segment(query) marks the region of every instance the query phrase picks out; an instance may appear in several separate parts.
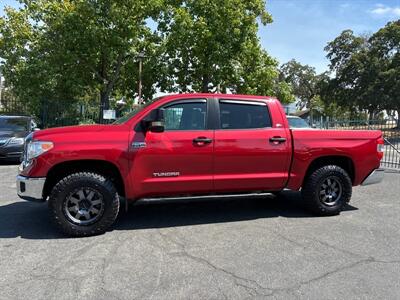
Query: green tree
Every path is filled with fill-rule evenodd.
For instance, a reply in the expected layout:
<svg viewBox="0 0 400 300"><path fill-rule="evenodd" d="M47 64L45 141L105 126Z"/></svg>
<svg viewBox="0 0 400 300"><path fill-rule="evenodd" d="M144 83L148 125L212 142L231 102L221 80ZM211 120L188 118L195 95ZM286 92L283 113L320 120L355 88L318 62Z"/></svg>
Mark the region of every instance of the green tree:
<svg viewBox="0 0 400 300"><path fill-rule="evenodd" d="M283 96L285 101L291 101L290 88L284 83L278 82L277 62L262 50L257 36L259 20L264 26L272 21L271 15L265 10L265 0L227 0L221 1L199 0L186 0L184 1L167 1L166 9L160 16L158 20L158 29L164 40L164 53L162 57L165 73L169 75L161 83L162 88L169 91L182 92L200 91L205 92L216 91L219 87L223 92L226 88L238 93L273 94Z"/></svg>
<svg viewBox="0 0 400 300"><path fill-rule="evenodd" d="M355 36L351 30L343 31L340 35L327 45L325 49L328 53L327 56L331 63L330 68L334 76L328 83L325 88L326 100L347 108L355 113L367 110L371 119L381 110L395 110L399 112L400 106L400 100L399 95L400 87L399 83L400 79L400 56L399 52L400 44L400 21L390 22L383 28L371 36Z"/></svg>
<svg viewBox="0 0 400 300"><path fill-rule="evenodd" d="M328 52L327 56L330 61L330 69L335 76L329 83L327 87L326 94L327 100L337 102L338 104L356 112L362 110L367 109L372 116L377 107L378 102L375 101L374 88L376 76L376 62L372 61L369 55L369 50L368 37L363 37L355 36L352 30L345 30L336 38L326 46L325 50Z"/></svg>
<svg viewBox="0 0 400 300"><path fill-rule="evenodd" d="M230 83L229 88L232 92L242 94L267 95L275 96L283 103L288 103L293 102L294 98L290 84L280 80L279 77L278 61L269 56L266 51L262 49L257 45L249 45L242 53L238 62L236 63L236 67L229 80Z"/></svg>
<svg viewBox="0 0 400 300"><path fill-rule="evenodd" d="M39 115L44 107L62 107L60 114L74 114L75 106L70 104L83 101L100 104L101 110L109 108L111 99L134 99L137 95L138 77L137 54L143 51L146 55L143 76L144 97L149 98L158 90L180 92L201 91L205 92L229 89L234 92L279 96L284 103L292 100L291 87L285 82L279 81L277 63L261 47L257 35L259 22L264 25L273 21L265 8L265 0L225 0L221 2L206 0L45 0L20 0L22 9L7 8L5 16L0 18L0 57L3 61L5 77L17 98L29 104L33 112ZM148 25L151 19L156 22L157 30L151 30Z"/></svg>
<svg viewBox="0 0 400 300"><path fill-rule="evenodd" d="M376 63L376 67L378 70L379 85L375 88L382 90L381 99L386 110L393 110L397 112L398 120L398 127L400 127L400 20L392 22L389 22L386 26L373 35L370 40L371 47L370 51L370 55Z"/></svg>
<svg viewBox="0 0 400 300"><path fill-rule="evenodd" d="M281 66L280 71L281 80L291 85L293 94L298 100L298 105L300 109L307 108L311 108L313 105L313 100L317 99L320 95L321 91L321 81L325 80L327 76L327 73L317 74L315 68L308 65L303 65L295 60L293 59L286 63Z"/></svg>
<svg viewBox="0 0 400 300"><path fill-rule="evenodd" d="M102 108L107 109L110 104L110 97L121 79L122 75L129 77L130 86L135 90L137 79L137 71L128 75L127 71L136 63L135 55L151 46L148 41L152 40L153 34L146 24L146 19L159 13L161 0L39 0L35 1L21 0L23 8L18 11L7 7L5 16L0 19L0 57L4 59L4 74L16 91L17 96L27 101L40 103L52 99L56 101L72 101L87 96L88 92L97 93ZM131 89L127 93L133 94Z"/></svg>

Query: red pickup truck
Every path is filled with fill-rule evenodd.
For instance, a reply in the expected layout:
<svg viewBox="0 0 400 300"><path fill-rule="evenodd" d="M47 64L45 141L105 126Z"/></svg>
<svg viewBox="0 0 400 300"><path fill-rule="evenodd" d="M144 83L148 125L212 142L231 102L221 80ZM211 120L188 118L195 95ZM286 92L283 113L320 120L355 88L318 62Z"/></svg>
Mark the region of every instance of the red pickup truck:
<svg viewBox="0 0 400 300"><path fill-rule="evenodd" d="M379 168L383 153L383 139L380 131L353 131L290 129L282 107L277 99L258 96L214 94L181 94L167 96L154 100L110 125L96 125L55 128L35 132L26 138L24 156L17 179L18 194L22 199L48 202L52 216L62 231L71 236L87 236L104 232L114 223L119 210L121 197L128 203L144 198L189 196L245 193L278 192L284 189L301 190L305 204L317 215L337 215L351 198L352 186L378 183L383 179L384 171Z"/></svg>

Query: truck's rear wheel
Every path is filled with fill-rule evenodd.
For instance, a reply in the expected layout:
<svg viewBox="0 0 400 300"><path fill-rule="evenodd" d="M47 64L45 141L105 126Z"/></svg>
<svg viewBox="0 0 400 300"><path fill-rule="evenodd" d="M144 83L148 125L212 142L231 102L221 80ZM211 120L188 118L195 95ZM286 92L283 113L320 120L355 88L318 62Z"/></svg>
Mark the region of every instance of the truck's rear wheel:
<svg viewBox="0 0 400 300"><path fill-rule="evenodd" d="M336 215L340 213L345 205L349 202L352 192L352 183L350 178L346 171L338 166L334 165L327 165L315 170L306 180L302 190L302 195L307 207L316 214L325 216Z"/></svg>
<svg viewBox="0 0 400 300"><path fill-rule="evenodd" d="M64 178L56 184L51 193L49 199L49 207L54 220L60 229L69 236L89 236L104 233L114 222L118 214L120 201L118 194L112 182L99 174L83 172L70 175Z"/></svg>

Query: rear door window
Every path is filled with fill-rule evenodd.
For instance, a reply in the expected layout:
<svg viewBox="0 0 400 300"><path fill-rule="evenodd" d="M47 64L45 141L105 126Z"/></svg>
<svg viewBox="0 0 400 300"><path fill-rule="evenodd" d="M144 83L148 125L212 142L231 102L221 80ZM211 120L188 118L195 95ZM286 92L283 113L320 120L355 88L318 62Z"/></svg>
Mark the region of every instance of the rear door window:
<svg viewBox="0 0 400 300"><path fill-rule="evenodd" d="M272 124L267 105L262 102L241 101L231 100L220 100L219 104L220 110L220 129L226 129L224 130L235 129L249 129L264 128L271 127Z"/></svg>

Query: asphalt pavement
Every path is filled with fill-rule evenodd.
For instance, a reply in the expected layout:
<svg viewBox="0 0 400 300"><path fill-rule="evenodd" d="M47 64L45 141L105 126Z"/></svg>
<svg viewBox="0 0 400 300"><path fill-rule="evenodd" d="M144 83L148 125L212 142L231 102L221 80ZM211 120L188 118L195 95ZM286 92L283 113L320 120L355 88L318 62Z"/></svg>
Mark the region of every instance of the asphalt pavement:
<svg viewBox="0 0 400 300"><path fill-rule="evenodd" d="M247 299L400 299L400 174L387 174L383 184L354 188L352 202L341 215L332 217L314 217L304 210L298 193L289 192L277 197L270 196L235 199L148 202L133 206L128 213L121 213L113 229L103 235L86 238L67 238L60 234L50 220L46 204L30 203L18 199L15 192L15 180L17 166L0 165L0 299Z"/></svg>

